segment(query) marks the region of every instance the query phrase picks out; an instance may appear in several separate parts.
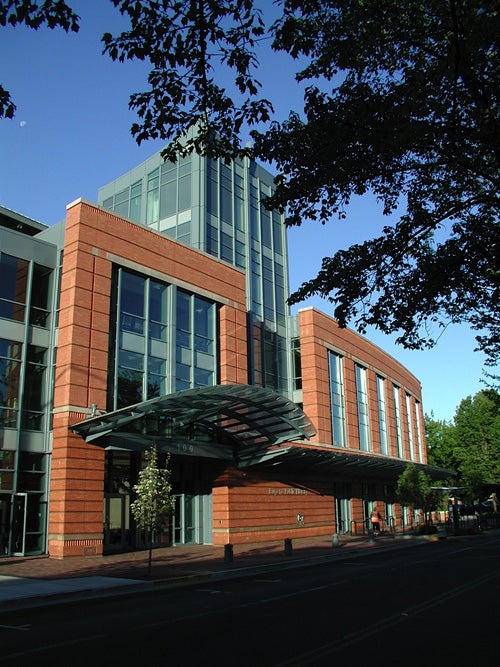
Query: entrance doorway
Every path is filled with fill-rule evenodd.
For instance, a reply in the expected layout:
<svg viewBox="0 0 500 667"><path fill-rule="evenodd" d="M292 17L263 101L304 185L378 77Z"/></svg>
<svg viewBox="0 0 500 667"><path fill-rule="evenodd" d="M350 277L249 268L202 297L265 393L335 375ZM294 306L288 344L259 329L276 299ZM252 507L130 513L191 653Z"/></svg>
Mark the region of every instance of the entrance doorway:
<svg viewBox="0 0 500 667"><path fill-rule="evenodd" d="M104 501L104 549L111 551L124 549L129 545L130 537L130 496L127 494L106 494Z"/></svg>
<svg viewBox="0 0 500 667"><path fill-rule="evenodd" d="M336 482L334 489L335 501L336 532L340 534L347 534L351 532L352 517L351 510L351 487L349 483Z"/></svg>
<svg viewBox="0 0 500 667"><path fill-rule="evenodd" d="M174 531L173 535L174 541L174 545L189 544L210 544L212 541L212 499L211 494L176 494L175 499L173 523Z"/></svg>
<svg viewBox="0 0 500 667"><path fill-rule="evenodd" d="M337 528L337 532L340 534L348 534L351 530L351 506L350 499L344 498L336 498L336 506Z"/></svg>
<svg viewBox="0 0 500 667"><path fill-rule="evenodd" d="M10 519L11 515L11 494L0 494L0 556L4 556L9 554Z"/></svg>
<svg viewBox="0 0 500 667"><path fill-rule="evenodd" d="M13 503L12 555L17 556L25 556L25 550L26 518L27 494L15 494L13 498Z"/></svg>
<svg viewBox="0 0 500 667"><path fill-rule="evenodd" d="M179 494L175 496L174 523L174 545L187 544L191 544L196 542L195 536L196 526L195 518L196 514L195 508L196 504L196 496L189 494Z"/></svg>

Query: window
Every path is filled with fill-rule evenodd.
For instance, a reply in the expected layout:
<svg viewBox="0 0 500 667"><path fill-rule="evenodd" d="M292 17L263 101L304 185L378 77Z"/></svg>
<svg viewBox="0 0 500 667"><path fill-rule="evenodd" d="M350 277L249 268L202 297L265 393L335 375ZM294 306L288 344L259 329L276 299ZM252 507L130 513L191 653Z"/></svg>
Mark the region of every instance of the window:
<svg viewBox="0 0 500 667"><path fill-rule="evenodd" d="M232 205L233 196L232 191L232 184L231 171L229 167L223 164L220 164L221 183L220 198L221 219L226 222L232 225L233 220Z"/></svg>
<svg viewBox="0 0 500 667"><path fill-rule="evenodd" d="M164 174L162 169L161 185L160 196L160 218L163 219L174 215L177 211L177 187L176 172L175 165L173 169L168 169Z"/></svg>
<svg viewBox="0 0 500 667"><path fill-rule="evenodd" d="M3 339L0 338L0 426L14 428L16 428L19 403L21 360L22 344L16 342Z"/></svg>
<svg viewBox="0 0 500 667"><path fill-rule="evenodd" d="M122 331L128 331L133 333L142 335L144 334L145 320L144 316L145 304L144 296L145 290L145 279L138 275L123 271L121 275L120 309L121 315L121 327Z"/></svg>
<svg viewBox="0 0 500 667"><path fill-rule="evenodd" d="M179 165L179 175L178 198L178 210L179 212L191 209L191 156L181 158Z"/></svg>
<svg viewBox="0 0 500 667"><path fill-rule="evenodd" d="M181 290L177 290L176 321L176 372L175 387L176 391L201 386L210 386L216 384L216 348L215 344L216 336L216 309L215 304L195 295L190 294Z"/></svg>
<svg viewBox="0 0 500 667"><path fill-rule="evenodd" d="M386 396L386 382L384 378L380 376L377 376L377 390L378 410L379 426L380 438L381 454L388 455L388 436L387 419Z"/></svg>
<svg viewBox="0 0 500 667"><path fill-rule="evenodd" d="M357 403L358 416L359 438L359 442L361 451L370 451L370 435L369 412L368 398L367 379L367 369L355 363Z"/></svg>
<svg viewBox="0 0 500 667"><path fill-rule="evenodd" d="M397 453L398 457L403 458L403 450L402 427L401 421L400 400L400 388L393 384L393 394L394 410L396 433L397 449Z"/></svg>
<svg viewBox="0 0 500 667"><path fill-rule="evenodd" d="M274 322L275 318L274 287L273 263L271 259L264 256L263 259L263 289L264 311L264 318L270 322Z"/></svg>
<svg viewBox="0 0 500 667"><path fill-rule="evenodd" d="M218 216L218 177L217 162L208 158L207 163L207 184L206 188L207 210L208 213L216 217Z"/></svg>
<svg viewBox="0 0 500 667"><path fill-rule="evenodd" d="M159 169L157 168L148 175L147 188L146 224L151 225L159 220Z"/></svg>
<svg viewBox="0 0 500 667"><path fill-rule="evenodd" d="M250 186L250 231L252 240L260 240L259 212L259 206L258 191L255 185L252 183Z"/></svg>
<svg viewBox="0 0 500 667"><path fill-rule="evenodd" d="M143 400L143 379L144 375L143 370L143 355L124 350L120 350L118 358L119 362L118 366L117 403L117 408L135 404Z"/></svg>
<svg viewBox="0 0 500 667"><path fill-rule="evenodd" d="M51 269L34 263L33 268L33 274L30 307L30 324L44 328L48 327L50 310L49 309L50 289L52 273Z"/></svg>
<svg viewBox="0 0 500 667"><path fill-rule="evenodd" d="M119 329L117 338L118 346L116 357L116 381L114 387L115 407L122 407L168 393L168 361L170 356L168 352L169 333L168 324L169 286L151 279L119 268L120 286L118 299L119 307Z"/></svg>
<svg viewBox="0 0 500 667"><path fill-rule="evenodd" d="M333 352L329 352L329 370L332 430L333 446L347 447L346 427L343 364L343 357Z"/></svg>
<svg viewBox="0 0 500 667"><path fill-rule="evenodd" d="M141 218L142 189L142 181L139 181L131 185L130 192L130 205L129 216L132 221L140 222Z"/></svg>
<svg viewBox="0 0 500 667"><path fill-rule="evenodd" d="M167 287L161 283L151 280L149 286L149 333L150 337L162 341L166 341L167 335Z"/></svg>
<svg viewBox="0 0 500 667"><path fill-rule="evenodd" d="M38 431L43 430L44 424L44 415L47 404L47 395L45 383L46 375L46 362L47 350L41 347L32 345L28 345L27 352L27 360L25 374L24 388L22 400L22 427L29 430L34 430Z"/></svg>
<svg viewBox="0 0 500 667"><path fill-rule="evenodd" d="M119 215L124 217L128 217L129 211L129 201L130 197L129 192L129 187L120 192L115 195L114 202L114 211Z"/></svg>
<svg viewBox="0 0 500 667"><path fill-rule="evenodd" d="M414 403L417 438L418 454L419 460L422 464L424 462L423 453L423 447L422 428L420 416L420 404L417 400Z"/></svg>
<svg viewBox="0 0 500 667"><path fill-rule="evenodd" d="M283 255L283 232L284 226L282 216L276 211L272 211L273 234L274 252L279 255Z"/></svg>
<svg viewBox="0 0 500 667"><path fill-rule="evenodd" d="M302 389L301 355L300 342L300 338L293 338L291 342L292 350L292 369L293 389L298 390Z"/></svg>
<svg viewBox="0 0 500 667"><path fill-rule="evenodd" d="M29 266L29 262L25 260L0 252L0 317L20 322L24 321Z"/></svg>
<svg viewBox="0 0 500 667"><path fill-rule="evenodd" d="M233 236L223 231L221 233L221 258L225 260L230 263L233 263Z"/></svg>
<svg viewBox="0 0 500 667"><path fill-rule="evenodd" d="M413 461L415 460L414 441L413 424L412 419L411 400L411 396L408 394L406 394L406 411L407 421L408 435L410 455L410 459Z"/></svg>
<svg viewBox="0 0 500 667"><path fill-rule="evenodd" d="M271 218L271 213L262 206L261 207L261 234L262 244L270 249L272 246L272 241Z"/></svg>
<svg viewBox="0 0 500 667"><path fill-rule="evenodd" d="M234 209L235 229L242 231L245 229L245 205L244 182L243 176L236 173L239 167L235 164L234 185Z"/></svg>
<svg viewBox="0 0 500 667"><path fill-rule="evenodd" d="M278 389L278 356L277 337L276 333L263 326L263 337L262 346L263 356L264 386L276 390Z"/></svg>

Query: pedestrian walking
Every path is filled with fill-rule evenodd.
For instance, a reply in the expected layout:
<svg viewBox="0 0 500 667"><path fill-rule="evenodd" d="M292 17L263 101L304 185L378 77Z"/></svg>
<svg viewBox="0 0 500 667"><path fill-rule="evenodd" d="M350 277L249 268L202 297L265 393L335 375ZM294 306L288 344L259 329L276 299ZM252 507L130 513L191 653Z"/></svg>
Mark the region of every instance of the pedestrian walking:
<svg viewBox="0 0 500 667"><path fill-rule="evenodd" d="M371 521L371 526L374 533L378 533L380 530L380 526L381 516L379 512L378 512L374 509L371 513L370 519Z"/></svg>

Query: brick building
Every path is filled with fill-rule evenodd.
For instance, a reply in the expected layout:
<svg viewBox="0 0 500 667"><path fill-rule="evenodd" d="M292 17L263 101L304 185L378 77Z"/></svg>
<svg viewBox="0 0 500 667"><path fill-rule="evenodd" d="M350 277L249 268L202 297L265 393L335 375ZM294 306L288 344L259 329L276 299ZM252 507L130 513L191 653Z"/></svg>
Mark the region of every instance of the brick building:
<svg viewBox="0 0 500 667"><path fill-rule="evenodd" d="M364 337L338 326L330 317L310 307L292 316L287 309L288 267L285 231L281 215L266 210L263 202L272 190L272 176L249 160L228 165L193 155L172 166L156 155L99 191L98 204L79 200L68 205L66 220L49 227L0 207L0 526L2 555L48 554L55 558L144 548L144 535L135 526L129 507L145 450L155 443L162 459L169 455L176 512L155 537L157 545L212 543L222 545L366 530L372 509L381 513L384 530L396 530L413 519L407 509L397 504L394 493L397 479L410 460L437 479L447 472L427 465L420 383L408 370Z"/></svg>

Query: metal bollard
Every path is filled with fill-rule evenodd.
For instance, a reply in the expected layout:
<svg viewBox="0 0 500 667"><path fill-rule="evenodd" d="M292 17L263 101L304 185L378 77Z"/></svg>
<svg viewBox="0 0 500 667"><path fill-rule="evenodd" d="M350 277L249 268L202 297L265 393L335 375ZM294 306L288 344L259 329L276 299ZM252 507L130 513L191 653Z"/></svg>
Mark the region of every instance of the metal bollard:
<svg viewBox="0 0 500 667"><path fill-rule="evenodd" d="M290 538L285 538L284 543L284 549L285 555L290 555L292 552L292 539Z"/></svg>
<svg viewBox="0 0 500 667"><path fill-rule="evenodd" d="M334 533L332 537L332 547L338 547L340 543L339 542L339 535L336 533Z"/></svg>
<svg viewBox="0 0 500 667"><path fill-rule="evenodd" d="M224 546L224 562L227 563L232 563L233 561L233 545L229 543Z"/></svg>

